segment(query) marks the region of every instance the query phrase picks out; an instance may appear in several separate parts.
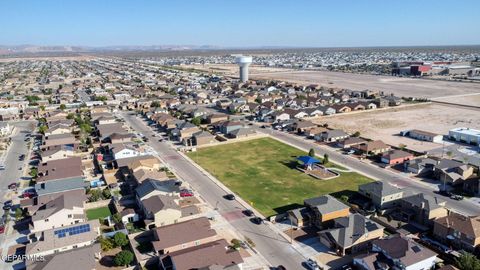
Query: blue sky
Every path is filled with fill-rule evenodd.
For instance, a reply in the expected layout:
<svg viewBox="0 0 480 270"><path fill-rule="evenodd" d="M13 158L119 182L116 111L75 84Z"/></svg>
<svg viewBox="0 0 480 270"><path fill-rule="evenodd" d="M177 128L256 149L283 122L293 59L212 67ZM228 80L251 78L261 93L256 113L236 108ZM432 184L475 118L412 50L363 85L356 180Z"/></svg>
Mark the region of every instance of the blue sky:
<svg viewBox="0 0 480 270"><path fill-rule="evenodd" d="M45 45L74 45L97 46L120 45L166 45L164 44L235 46L244 47L267 46L332 47L434 45L480 44L480 34L479 19L480 1L408 0L397 1L385 0L338 0L320 1L294 0L290 1L250 0L219 0L149 1L133 0L129 1L85 0L80 1L20 0L0 0L0 44L5 45L32 44Z"/></svg>

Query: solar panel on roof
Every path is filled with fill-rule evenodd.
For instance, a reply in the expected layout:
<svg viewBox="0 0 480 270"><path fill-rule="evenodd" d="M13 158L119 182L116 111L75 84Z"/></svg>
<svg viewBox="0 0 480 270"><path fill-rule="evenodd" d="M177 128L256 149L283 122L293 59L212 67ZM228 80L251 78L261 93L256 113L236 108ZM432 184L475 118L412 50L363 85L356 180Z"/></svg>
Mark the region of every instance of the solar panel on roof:
<svg viewBox="0 0 480 270"><path fill-rule="evenodd" d="M85 224L76 226L73 227L56 230L54 231L54 235L57 235L58 238L62 238L67 236L67 232L69 236L71 236L87 232L91 231L90 230L90 225L88 224Z"/></svg>
<svg viewBox="0 0 480 270"><path fill-rule="evenodd" d="M417 246L413 246L412 249L415 253L417 253L421 251L421 249Z"/></svg>

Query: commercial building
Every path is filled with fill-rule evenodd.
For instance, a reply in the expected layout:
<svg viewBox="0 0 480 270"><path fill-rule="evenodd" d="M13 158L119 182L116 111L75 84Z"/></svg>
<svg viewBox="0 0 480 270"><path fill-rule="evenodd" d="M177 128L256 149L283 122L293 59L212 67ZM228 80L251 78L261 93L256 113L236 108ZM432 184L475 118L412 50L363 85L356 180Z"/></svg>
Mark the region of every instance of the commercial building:
<svg viewBox="0 0 480 270"><path fill-rule="evenodd" d="M472 129L471 128L459 127L460 128L455 128L449 131L449 138L456 141L469 144L475 145L479 145L480 143L480 130Z"/></svg>

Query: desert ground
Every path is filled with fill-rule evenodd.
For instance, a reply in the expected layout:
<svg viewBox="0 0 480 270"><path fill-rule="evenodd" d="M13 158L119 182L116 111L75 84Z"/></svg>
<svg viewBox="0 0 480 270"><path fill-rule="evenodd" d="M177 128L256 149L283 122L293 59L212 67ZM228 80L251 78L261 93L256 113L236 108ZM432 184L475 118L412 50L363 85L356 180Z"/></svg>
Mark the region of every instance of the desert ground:
<svg viewBox="0 0 480 270"><path fill-rule="evenodd" d="M265 79L274 79L288 81L301 84L316 84L325 86L343 88L355 90L362 90L369 89L382 91L386 94L392 93L399 96L409 97L426 98L441 97L476 93L480 93L480 83L453 82L423 79L405 78L389 76L371 75L346 73L323 71L289 71L266 73L255 73L251 71L250 78Z"/></svg>
<svg viewBox="0 0 480 270"><path fill-rule="evenodd" d="M445 81L424 79L407 78L388 76L359 74L323 71L300 71L296 70L270 67L266 67L258 65L251 65L249 70L250 78L257 79L272 79L307 85L314 84L329 87L343 88L355 90L362 90L369 89L382 91L386 94L392 93L399 96L423 98L433 98L462 95L476 93L480 94L480 83L476 83ZM184 65L183 68L192 68L207 71L218 74L232 76L238 76L238 66L231 64L209 64L199 65Z"/></svg>
<svg viewBox="0 0 480 270"><path fill-rule="evenodd" d="M238 75L239 71L239 67L237 65L229 64L193 64L191 65L181 65L182 68L191 68L211 72L214 74L230 76L234 77ZM291 72L294 70L288 69L284 69L268 67L257 65L251 65L249 68L249 74L258 74L269 73L289 71Z"/></svg>
<svg viewBox="0 0 480 270"><path fill-rule="evenodd" d="M475 106L480 107L480 93L476 94L469 94L461 96L453 97L446 97L436 98L434 99L435 101L446 102L454 104L464 105Z"/></svg>
<svg viewBox="0 0 480 270"><path fill-rule="evenodd" d="M447 106L436 104L422 104L400 108L394 108L387 110L366 112L351 114L341 114L318 118L314 122L320 124L327 124L332 128L342 129L351 133L359 131L362 137L381 140L388 144L397 146L401 144L407 145L408 148L419 151L426 151L440 147L441 144L420 141L399 135L400 131L415 129L432 132L440 134L448 134L449 130L455 127L467 127L480 129L480 111L478 110Z"/></svg>

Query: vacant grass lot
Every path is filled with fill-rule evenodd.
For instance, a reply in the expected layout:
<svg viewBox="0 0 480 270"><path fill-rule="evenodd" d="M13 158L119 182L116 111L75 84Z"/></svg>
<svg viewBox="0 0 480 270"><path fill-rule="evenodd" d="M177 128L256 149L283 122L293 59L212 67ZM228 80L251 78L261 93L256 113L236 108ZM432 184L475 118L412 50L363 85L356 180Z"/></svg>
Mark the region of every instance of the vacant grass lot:
<svg viewBox="0 0 480 270"><path fill-rule="evenodd" d="M353 172L347 173L341 173L340 177L328 180L318 180L295 169L296 157L307 153L270 138L263 138L255 140L205 148L189 153L190 157L216 177L236 193L265 215L269 216L295 208L302 204L304 199L331 193L335 196L357 190L359 185L373 180Z"/></svg>
<svg viewBox="0 0 480 270"><path fill-rule="evenodd" d="M111 215L111 211L110 211L108 206L104 206L106 207L102 207L90 209L86 210L87 219L90 220L98 219L107 217Z"/></svg>

